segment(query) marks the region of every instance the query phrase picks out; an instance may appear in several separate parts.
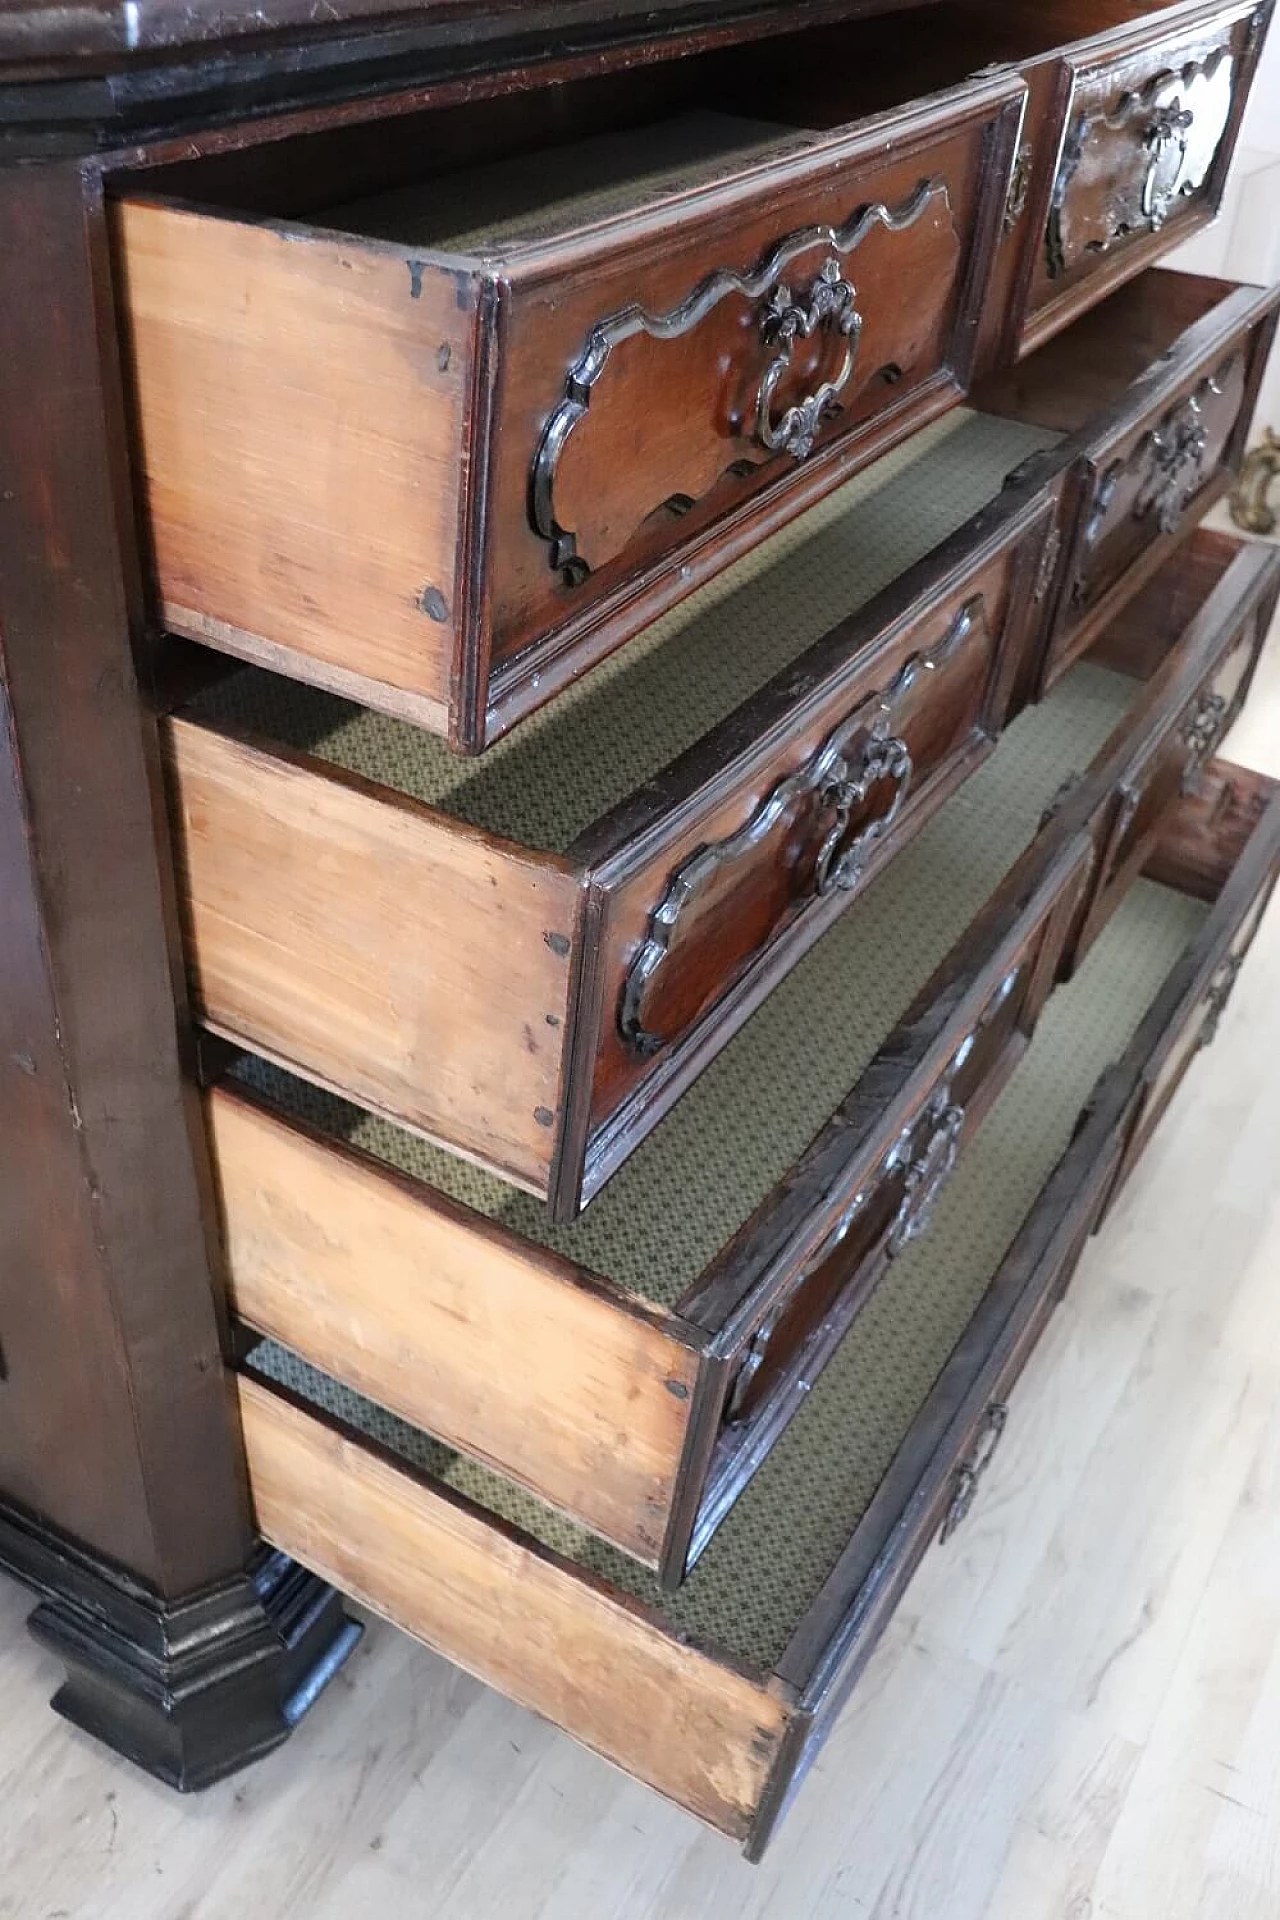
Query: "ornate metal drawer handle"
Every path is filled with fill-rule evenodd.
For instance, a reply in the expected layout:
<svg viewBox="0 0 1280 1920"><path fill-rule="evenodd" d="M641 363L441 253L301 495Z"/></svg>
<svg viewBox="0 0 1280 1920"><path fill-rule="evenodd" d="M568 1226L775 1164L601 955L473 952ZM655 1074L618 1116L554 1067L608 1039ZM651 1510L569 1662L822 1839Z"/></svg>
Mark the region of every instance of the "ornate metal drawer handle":
<svg viewBox="0 0 1280 1920"><path fill-rule="evenodd" d="M618 1010L618 1031L623 1042L641 1058L652 1058L673 1036L655 1030L648 997L694 904L727 869L756 855L768 837L781 827L803 826L801 810L816 809L820 819L832 814L811 868L801 866L795 898L800 901L804 885L813 899L855 887L876 842L891 830L908 795L913 774L912 756L905 741L890 731L895 718L921 680L942 671L976 634L990 634L984 597L979 593L964 601L933 648L909 655L887 686L866 697L824 740L805 763L779 781L740 827L725 837L700 846L670 874L661 898L650 915L646 933L628 969ZM862 800L887 780L895 787L890 805L849 836L849 827Z"/></svg>
<svg viewBox="0 0 1280 1920"><path fill-rule="evenodd" d="M906 1171L903 1195L886 1242L887 1253L893 1258L927 1230L940 1195L956 1165L965 1116L964 1107L939 1100L933 1108L933 1125L922 1152L911 1161Z"/></svg>
<svg viewBox="0 0 1280 1920"><path fill-rule="evenodd" d="M1158 529L1163 535L1175 531L1184 511L1202 485L1204 464L1208 453L1208 433L1199 420L1200 407L1194 398L1188 402L1188 417L1179 418L1154 434L1151 447L1152 470L1150 480L1137 501L1135 510L1139 518L1154 510Z"/></svg>
<svg viewBox="0 0 1280 1920"><path fill-rule="evenodd" d="M1271 427L1266 427L1262 442L1249 450L1245 456L1238 481L1230 497L1230 510L1233 521L1244 530L1265 535L1275 533L1277 523L1276 513L1268 504L1267 493L1280 471L1280 438Z"/></svg>
<svg viewBox="0 0 1280 1920"><path fill-rule="evenodd" d="M851 889L857 884L872 845L893 827L908 794L913 770L912 756L904 739L887 732L887 722L878 720L854 766L842 755L836 762L819 793L820 805L833 810L834 818L820 846L814 869L814 888L819 897ZM846 840L850 819L875 786L884 781L891 781L895 788L890 805L850 839Z"/></svg>
<svg viewBox="0 0 1280 1920"><path fill-rule="evenodd" d="M1244 951L1228 954L1215 973L1205 995L1206 1015L1197 1038L1197 1050L1207 1047L1215 1040L1222 1017L1230 1000L1244 962Z"/></svg>
<svg viewBox="0 0 1280 1920"><path fill-rule="evenodd" d="M839 261L833 254L825 262L806 296L797 299L786 284L779 284L767 303L760 327L766 346L775 349L762 380L757 403L755 429L758 440L771 452L787 452L799 461L811 453L822 418L834 408L853 371L863 320L855 305L856 289L843 275ZM790 366L796 341L809 338L821 328L845 339L844 357L838 372L804 399L789 406L776 422L773 417L774 392Z"/></svg>
<svg viewBox="0 0 1280 1920"><path fill-rule="evenodd" d="M1153 232L1164 224L1177 193L1189 143L1189 134L1194 121L1194 113L1176 98L1170 104L1158 110L1143 133L1143 144L1149 156L1141 194L1141 210ZM1176 159L1171 172L1166 167L1170 151L1176 147Z"/></svg>
<svg viewBox="0 0 1280 1920"><path fill-rule="evenodd" d="M1181 780L1181 792L1185 795L1193 794L1199 787L1205 763L1220 740L1224 729L1228 706L1226 698L1217 692L1206 692L1201 695L1179 735L1189 751Z"/></svg>
<svg viewBox="0 0 1280 1920"><path fill-rule="evenodd" d="M1004 1403L992 1402L986 1410L969 1458L957 1467L954 1489L939 1536L940 1543L945 1544L952 1536L971 1510L981 1480L989 1466L1007 1424L1008 1408Z"/></svg>

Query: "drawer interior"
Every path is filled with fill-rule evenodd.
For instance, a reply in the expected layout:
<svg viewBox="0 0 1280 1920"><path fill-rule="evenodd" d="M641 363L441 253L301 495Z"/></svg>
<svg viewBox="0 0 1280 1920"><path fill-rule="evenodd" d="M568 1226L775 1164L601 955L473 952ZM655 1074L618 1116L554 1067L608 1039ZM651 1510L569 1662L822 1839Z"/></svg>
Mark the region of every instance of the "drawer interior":
<svg viewBox="0 0 1280 1920"><path fill-rule="evenodd" d="M1066 776L1087 764L1140 694L1140 683L1087 663L1066 676L1050 698L1026 712L1007 730L993 755L869 886L762 1006L577 1220L555 1227L540 1203L447 1152L254 1060L236 1069L276 1104L537 1243L550 1247L660 1306L675 1307L713 1257L764 1199L845 1096L914 996L972 921L1033 835L1040 815Z"/></svg>
<svg viewBox="0 0 1280 1920"><path fill-rule="evenodd" d="M1241 550L1241 542L1234 536L1200 527L1159 568L1117 614L1112 617L1086 652L1091 661L1146 680L1150 677L1227 574Z"/></svg>
<svg viewBox="0 0 1280 1920"><path fill-rule="evenodd" d="M254 1349L250 1367L368 1435L418 1472L518 1528L593 1577L653 1608L670 1630L725 1652L764 1674L775 1668L843 1550L1071 1133L1098 1073L1121 1052L1172 966L1205 920L1204 902L1146 880L1134 889L1097 944L1079 978L1052 998L1031 1046L981 1128L940 1202L931 1232L900 1256L815 1385L806 1402L677 1595L664 1594L645 1571L506 1481L350 1393L271 1342ZM703 1141L709 1178L732 1179L736 1143ZM742 1109L742 1126L772 1127L774 1117L759 1100ZM645 1215L638 1238L648 1245L651 1221L660 1242L663 1222Z"/></svg>
<svg viewBox="0 0 1280 1920"><path fill-rule="evenodd" d="M313 224L445 250L495 249L544 238L702 183L819 133L958 85L986 65L1030 59L1081 34L1080 18L997 6L959 8L931 3L890 15L773 35L726 49L639 64L629 73L605 75L322 132L260 147L251 157L233 153L159 167L149 177L155 189L226 208L308 218ZM1154 10L1142 0L1107 0L1090 8L1088 32L1130 22Z"/></svg>
<svg viewBox="0 0 1280 1920"><path fill-rule="evenodd" d="M522 845L557 853L686 750L821 637L933 549L999 493L1005 475L1027 454L1055 443L1055 434L990 417L956 412L926 429L710 582L472 762L420 729L259 669L245 669L206 689L188 709L193 718L238 727L377 782Z"/></svg>
<svg viewBox="0 0 1280 1920"><path fill-rule="evenodd" d="M973 403L986 411L1066 434L1095 421L1170 350L1181 336L1235 291L1234 283L1155 266L1127 282L1010 370L988 382L976 391Z"/></svg>

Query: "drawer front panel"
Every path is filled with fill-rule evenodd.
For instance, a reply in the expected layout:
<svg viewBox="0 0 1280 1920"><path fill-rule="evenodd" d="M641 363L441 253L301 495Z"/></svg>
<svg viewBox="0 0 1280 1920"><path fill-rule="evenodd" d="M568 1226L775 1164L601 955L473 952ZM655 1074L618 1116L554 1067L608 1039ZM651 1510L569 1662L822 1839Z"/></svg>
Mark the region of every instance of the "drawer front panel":
<svg viewBox="0 0 1280 1920"><path fill-rule="evenodd" d="M1171 717L1167 726L1143 750L1118 787L1102 828L1100 857L1090 905L1075 952L1077 963L1143 868L1180 797L1196 792L1203 769L1240 708L1261 642L1258 612L1254 612L1227 642L1217 662L1192 698Z"/></svg>
<svg viewBox="0 0 1280 1920"><path fill-rule="evenodd" d="M1033 606L1034 577L1055 506L1048 498L1031 522L941 592L927 612L914 609L849 671L838 673L820 701L808 700L786 738L775 727L720 794L708 791L680 813L661 843L610 878L602 941L600 1029L590 1116L599 1158L614 1150L605 1131L628 1125L641 1095L652 1101L656 1076L677 1073L684 1054L758 981L789 962L921 825L986 752L1001 726Z"/></svg>
<svg viewBox="0 0 1280 1920"><path fill-rule="evenodd" d="M1000 981L982 1015L955 1052L939 1082L881 1160L866 1188L857 1193L798 1283L756 1332L737 1370L726 1406L726 1422L731 1427L749 1419L777 1388L838 1299L849 1305L872 1286L880 1261L892 1259L928 1229L934 1206L958 1163L964 1144L1003 1084L1033 1023L1031 990L1040 949L1038 943L1027 950Z"/></svg>
<svg viewBox="0 0 1280 1920"><path fill-rule="evenodd" d="M1072 91L1041 256L1033 283L1033 307L1041 307L1070 292L1145 239L1192 213L1215 209L1267 9L1262 5L1246 15L1229 8L1190 35L1166 38L1103 61L1067 61Z"/></svg>
<svg viewBox="0 0 1280 1920"><path fill-rule="evenodd" d="M1249 392L1250 352L1242 340L1163 408L1158 417L1132 430L1100 459L1080 518L1076 547L1069 566L1065 618L1072 623L1083 620L1155 541L1194 525L1204 497L1221 485L1223 468L1234 456L1234 441Z"/></svg>
<svg viewBox="0 0 1280 1920"><path fill-rule="evenodd" d="M506 377L500 403L492 497L495 525L508 534L494 546L493 659L501 664L548 630L592 621L612 590L634 594L636 579L766 492L778 498L807 472L865 457L959 396L968 378L976 300L998 230L1021 83L1004 81L901 116L886 159L884 143L781 163L751 191L736 186L716 209L693 209L573 253L572 263L516 275L506 327Z"/></svg>
<svg viewBox="0 0 1280 1920"><path fill-rule="evenodd" d="M794 1222L788 1273L779 1257L779 1237L772 1220L761 1220L754 1264L749 1229L721 1265L726 1275L763 1267L770 1284L740 1298L729 1316L732 1340L720 1339L730 1370L704 1499L695 1520L689 1559L696 1559L819 1375L893 1260L928 1232L938 1202L1034 1032L1089 874L1087 837L1060 833L1030 849L989 909L907 1012L856 1090L790 1176L807 1218ZM705 1300L693 1299L684 1308L695 1318L706 1317ZM706 1290L714 1298L724 1278L711 1275Z"/></svg>
<svg viewBox="0 0 1280 1920"><path fill-rule="evenodd" d="M317 760L256 744L190 720L174 718L163 725L177 868L186 918L186 955L194 1001L210 1027L473 1156L534 1191L546 1191L561 1093L562 1035L572 996L572 962L578 943L579 886L560 860L529 854Z"/></svg>

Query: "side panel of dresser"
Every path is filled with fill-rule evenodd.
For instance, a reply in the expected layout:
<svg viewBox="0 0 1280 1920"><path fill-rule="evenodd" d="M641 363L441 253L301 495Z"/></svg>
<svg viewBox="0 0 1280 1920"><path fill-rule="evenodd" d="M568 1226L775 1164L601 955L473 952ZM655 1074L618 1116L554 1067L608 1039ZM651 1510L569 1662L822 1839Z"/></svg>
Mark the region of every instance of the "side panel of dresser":
<svg viewBox="0 0 1280 1920"><path fill-rule="evenodd" d="M312 682L358 698L370 679L382 687L381 705L444 732L454 694L453 627L465 589L458 533L477 402L470 383L486 308L478 280L463 272L413 277L402 251L333 234L238 222L183 206L138 200L115 208L119 285L161 617L172 629L286 673L304 653Z"/></svg>
<svg viewBox="0 0 1280 1920"><path fill-rule="evenodd" d="M130 650L129 558L117 528L120 444L101 304L105 241L101 210L72 163L0 167L0 228L5 256L23 264L0 309L0 429L7 482L0 504L0 872L4 884L0 914L0 1205L6 1238L0 1278L0 1494L165 1597L181 1595L243 1569L252 1543L235 1431L222 1386L217 1307L202 1207L197 1118L183 1092L171 965L172 931L156 835L164 832Z"/></svg>

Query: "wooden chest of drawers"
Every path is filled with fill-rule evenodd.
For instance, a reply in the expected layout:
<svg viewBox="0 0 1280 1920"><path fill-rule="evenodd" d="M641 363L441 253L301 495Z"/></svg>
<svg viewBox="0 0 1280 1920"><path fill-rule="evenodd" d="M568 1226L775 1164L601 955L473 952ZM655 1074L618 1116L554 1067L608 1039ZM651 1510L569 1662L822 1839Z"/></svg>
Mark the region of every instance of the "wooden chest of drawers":
<svg viewBox="0 0 1280 1920"><path fill-rule="evenodd" d="M229 1375L240 1420L220 1478L234 1530L241 1443L254 1526L277 1556L217 1592L252 1651L226 1677L275 1662L242 1757L265 1748L316 1682L298 1677L303 1642L327 1672L351 1638L288 1555L584 1742L759 1856L925 1549L961 1525L1010 1418L1009 1394L1081 1251L1215 1030L1280 871L1280 792L1221 756L1280 598L1280 556L1200 525L1238 470L1280 298L1153 264L1218 205L1269 14L1260 0L1050 0L1031 18L1012 0L723 11L710 1L677 31L621 16L599 42L545 41L516 83L482 48L500 24L479 9L426 80L371 63L343 100L293 105L282 43L221 129L158 121L76 176L99 193L82 320L122 372L105 524L127 529L127 468L139 539L116 579L118 623L138 626L148 705L132 799L160 809L151 983L185 973L196 1031L172 1071L171 1133L203 1132L209 1175L189 1223L215 1239L227 1328L204 1299L210 1353L162 1339L167 1297L120 1301L121 1343L168 1365L177 1407ZM110 1603L79 1599L67 1646L125 1619L139 1668L206 1657L219 1540L185 1621L164 1554ZM199 1696L200 1766L142 1726L115 1642L70 1710L182 1785L226 1772L234 1746L200 1689L170 1685L162 1718ZM135 689L106 668L63 689L86 712L124 689L137 753ZM81 574L51 535L47 573L73 610ZM108 1083L74 1121L113 1145ZM50 831L22 787L0 830ZM127 1408L152 1445L167 1429L145 1395ZM87 889L84 823L61 839ZM50 954L65 930L33 904Z"/></svg>

